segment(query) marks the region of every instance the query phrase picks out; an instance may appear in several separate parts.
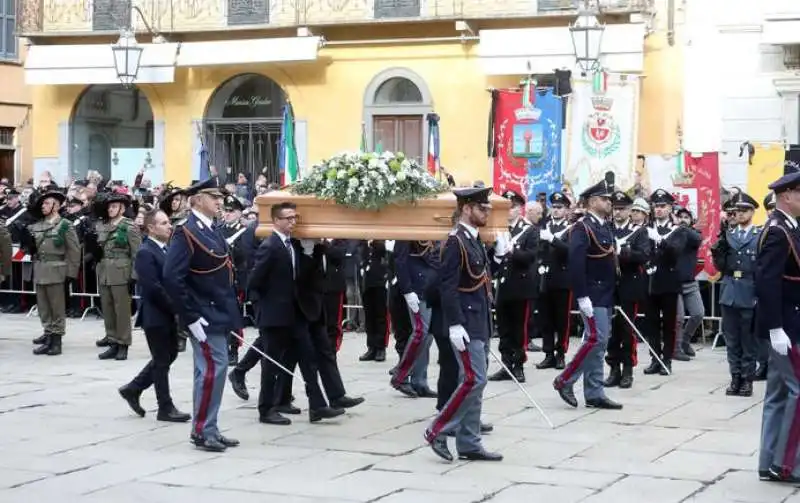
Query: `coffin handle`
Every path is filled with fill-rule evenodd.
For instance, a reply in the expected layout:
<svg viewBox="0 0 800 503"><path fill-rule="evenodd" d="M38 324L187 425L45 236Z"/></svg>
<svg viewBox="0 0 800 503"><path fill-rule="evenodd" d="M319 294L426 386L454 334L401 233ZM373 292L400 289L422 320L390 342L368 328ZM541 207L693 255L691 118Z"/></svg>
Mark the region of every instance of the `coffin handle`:
<svg viewBox="0 0 800 503"><path fill-rule="evenodd" d="M452 216L450 215L446 216L438 215L433 215L433 217L432 217L435 221L443 223L450 224L452 220Z"/></svg>

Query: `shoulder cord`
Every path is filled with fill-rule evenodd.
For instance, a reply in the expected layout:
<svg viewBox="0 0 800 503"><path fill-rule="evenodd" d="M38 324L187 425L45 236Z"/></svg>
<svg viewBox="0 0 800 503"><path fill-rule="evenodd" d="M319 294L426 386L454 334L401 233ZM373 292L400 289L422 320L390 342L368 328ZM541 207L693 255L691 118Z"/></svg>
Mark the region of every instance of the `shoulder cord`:
<svg viewBox="0 0 800 503"><path fill-rule="evenodd" d="M409 256L417 257L421 257L427 254L433 247L433 241L427 240L429 241L417 241L421 248L417 253L410 253Z"/></svg>
<svg viewBox="0 0 800 503"><path fill-rule="evenodd" d="M785 234L790 249L788 254L793 257L798 268L800 269L800 257L796 249L793 241L787 230L781 226L776 225L775 227L779 228ZM760 251L766 238L769 227L765 227L765 229L762 233L759 240L759 251ZM786 275L784 274L782 279L795 282L800 282L800 277Z"/></svg>
<svg viewBox="0 0 800 503"><path fill-rule="evenodd" d="M482 287L486 287L488 292L490 293L489 289L490 279L485 268L481 273L475 274L471 268L467 259L467 252L463 241L456 235L460 250L461 256L461 266L464 271L466 271L469 277L478 282L475 286L467 288L465 287L459 287L458 291L466 293L474 292Z"/></svg>
<svg viewBox="0 0 800 503"><path fill-rule="evenodd" d="M227 267L229 272L230 280L233 283L233 266L229 254L221 255L215 254L202 243L198 239L191 231L189 231L185 226L183 229L187 244L192 252L194 254L194 243L206 254L222 261L220 265L214 268L204 271L190 268L189 271L196 274L200 274L204 275L211 274L220 270L225 267Z"/></svg>

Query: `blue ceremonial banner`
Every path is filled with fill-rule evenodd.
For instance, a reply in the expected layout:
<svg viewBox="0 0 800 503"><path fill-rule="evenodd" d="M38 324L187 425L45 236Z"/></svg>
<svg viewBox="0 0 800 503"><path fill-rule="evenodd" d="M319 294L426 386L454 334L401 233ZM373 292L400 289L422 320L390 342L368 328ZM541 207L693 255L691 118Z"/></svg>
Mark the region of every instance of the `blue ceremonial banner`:
<svg viewBox="0 0 800 503"><path fill-rule="evenodd" d="M538 130L534 132L534 140L537 150L541 149L539 156L527 158L527 173L528 177L527 190L527 200L535 200L537 194L542 192L548 194L561 189L562 170L561 165L561 149L563 122L562 102L561 98L554 95L552 88L535 90L535 107L542 112L537 122Z"/></svg>

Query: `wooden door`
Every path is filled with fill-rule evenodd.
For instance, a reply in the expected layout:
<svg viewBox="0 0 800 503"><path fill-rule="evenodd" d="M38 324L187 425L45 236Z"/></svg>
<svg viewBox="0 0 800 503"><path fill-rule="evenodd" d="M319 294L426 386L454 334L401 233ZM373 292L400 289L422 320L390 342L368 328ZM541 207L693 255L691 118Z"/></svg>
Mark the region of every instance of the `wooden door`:
<svg viewBox="0 0 800 503"><path fill-rule="evenodd" d="M424 152L423 143L423 117L419 115L411 116L375 116L373 120L373 149L377 151L380 145L381 151L403 152L406 157L415 159L421 163Z"/></svg>

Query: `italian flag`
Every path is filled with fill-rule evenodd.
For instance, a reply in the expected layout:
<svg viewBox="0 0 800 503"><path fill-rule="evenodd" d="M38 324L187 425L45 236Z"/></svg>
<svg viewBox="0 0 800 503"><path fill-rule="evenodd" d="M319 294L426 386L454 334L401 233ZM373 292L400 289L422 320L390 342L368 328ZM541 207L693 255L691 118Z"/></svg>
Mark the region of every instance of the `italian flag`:
<svg viewBox="0 0 800 503"><path fill-rule="evenodd" d="M291 104L288 103L283 106L283 113L279 146L279 156L278 163L280 174L280 181L281 185L290 185L299 179L299 170L294 132L294 116Z"/></svg>
<svg viewBox="0 0 800 503"><path fill-rule="evenodd" d="M427 166L429 173L434 176L439 172L440 158L439 118L437 114L431 113L427 115L428 125L428 143Z"/></svg>
<svg viewBox="0 0 800 503"><path fill-rule="evenodd" d="M593 78L593 88L594 94L604 94L607 90L608 79L608 75L604 70L599 70L594 73Z"/></svg>

